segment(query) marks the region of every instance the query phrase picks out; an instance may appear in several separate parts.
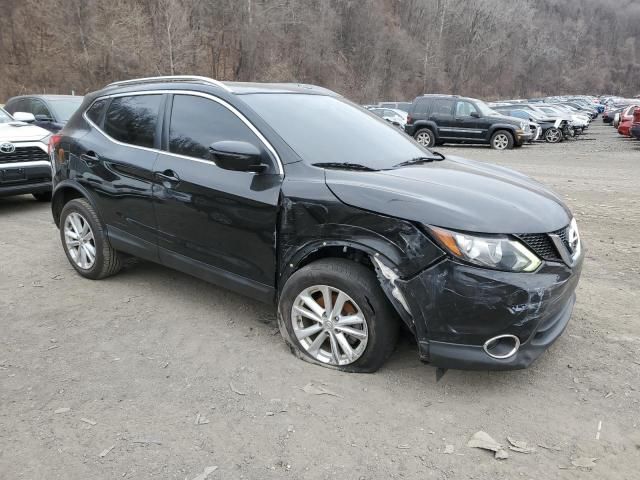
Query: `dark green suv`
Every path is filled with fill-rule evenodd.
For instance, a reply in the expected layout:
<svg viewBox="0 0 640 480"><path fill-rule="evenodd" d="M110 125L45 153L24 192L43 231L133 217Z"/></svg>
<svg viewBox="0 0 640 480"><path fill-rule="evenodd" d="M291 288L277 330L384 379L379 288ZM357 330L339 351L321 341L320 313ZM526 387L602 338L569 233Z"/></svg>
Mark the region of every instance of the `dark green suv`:
<svg viewBox="0 0 640 480"><path fill-rule="evenodd" d="M412 136L422 145L428 148L446 143L489 144L493 149L502 150L520 146L532 137L528 123L518 118L504 116L488 107L483 101L471 98L448 95L424 95L415 99L410 109L405 129L406 133Z"/></svg>

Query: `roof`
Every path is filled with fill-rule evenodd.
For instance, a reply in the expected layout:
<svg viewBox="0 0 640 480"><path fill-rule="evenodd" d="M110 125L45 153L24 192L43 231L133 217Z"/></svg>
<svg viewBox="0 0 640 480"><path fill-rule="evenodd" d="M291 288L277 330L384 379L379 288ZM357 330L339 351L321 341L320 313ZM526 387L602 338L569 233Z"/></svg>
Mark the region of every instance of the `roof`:
<svg viewBox="0 0 640 480"><path fill-rule="evenodd" d="M134 87L142 85L153 85L154 87L170 85L173 89L178 85L190 83L224 90L225 92L233 94L268 93L296 93L330 95L335 96L339 94L325 88L313 85L297 83L270 83L248 82L223 82L207 77L188 75L175 75L173 76L163 76L131 79L112 83L106 86L105 89L128 87Z"/></svg>
<svg viewBox="0 0 640 480"><path fill-rule="evenodd" d="M83 96L77 95L71 95L49 94L27 94L25 95L21 95L13 97L11 99L24 98L40 98L46 100L56 100L72 98L76 98L82 100Z"/></svg>

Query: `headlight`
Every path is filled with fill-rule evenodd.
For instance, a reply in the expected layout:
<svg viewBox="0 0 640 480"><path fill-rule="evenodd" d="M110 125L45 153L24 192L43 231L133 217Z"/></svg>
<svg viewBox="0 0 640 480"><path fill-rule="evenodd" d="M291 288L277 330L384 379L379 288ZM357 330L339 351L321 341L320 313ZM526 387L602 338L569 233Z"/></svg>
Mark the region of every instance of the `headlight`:
<svg viewBox="0 0 640 480"><path fill-rule="evenodd" d="M524 123L523 121L520 125L521 129L526 132L528 129L528 124Z"/></svg>
<svg viewBox="0 0 640 480"><path fill-rule="evenodd" d="M447 230L437 227L428 227L444 249L457 258L476 265L497 270L520 272L534 272L541 264L541 260L523 244L504 235L488 236L479 236Z"/></svg>

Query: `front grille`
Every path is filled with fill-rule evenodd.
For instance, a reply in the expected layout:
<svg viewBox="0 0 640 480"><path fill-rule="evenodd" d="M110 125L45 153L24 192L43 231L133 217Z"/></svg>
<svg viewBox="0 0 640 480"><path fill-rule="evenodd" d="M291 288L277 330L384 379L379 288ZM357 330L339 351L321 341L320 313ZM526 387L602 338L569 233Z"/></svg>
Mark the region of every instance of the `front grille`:
<svg viewBox="0 0 640 480"><path fill-rule="evenodd" d="M37 161L49 161L48 154L41 149L33 146L23 147L18 147L18 145L13 153L6 153L0 152L0 164L9 163L15 163Z"/></svg>
<svg viewBox="0 0 640 480"><path fill-rule="evenodd" d="M568 247L567 234L567 228L565 228L552 232L548 234L544 233L540 234L520 234L516 236L521 240L537 255L542 259L556 261L561 260L561 257L549 235L552 234L558 235L564 245Z"/></svg>

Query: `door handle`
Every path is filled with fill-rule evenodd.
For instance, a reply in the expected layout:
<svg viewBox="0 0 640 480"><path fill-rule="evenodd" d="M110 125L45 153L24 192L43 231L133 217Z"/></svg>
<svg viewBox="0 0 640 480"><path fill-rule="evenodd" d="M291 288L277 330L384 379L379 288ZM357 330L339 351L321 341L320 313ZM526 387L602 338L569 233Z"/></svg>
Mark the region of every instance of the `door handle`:
<svg viewBox="0 0 640 480"><path fill-rule="evenodd" d="M98 156L95 152L91 151L89 151L85 153L80 155L80 158L89 166L93 166L97 164L100 160Z"/></svg>
<svg viewBox="0 0 640 480"><path fill-rule="evenodd" d="M163 182L166 182L170 184L176 184L180 182L179 176L172 170L169 169L162 172L154 172L154 176L159 180Z"/></svg>

